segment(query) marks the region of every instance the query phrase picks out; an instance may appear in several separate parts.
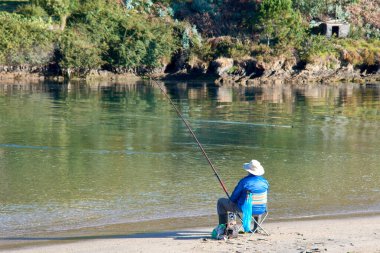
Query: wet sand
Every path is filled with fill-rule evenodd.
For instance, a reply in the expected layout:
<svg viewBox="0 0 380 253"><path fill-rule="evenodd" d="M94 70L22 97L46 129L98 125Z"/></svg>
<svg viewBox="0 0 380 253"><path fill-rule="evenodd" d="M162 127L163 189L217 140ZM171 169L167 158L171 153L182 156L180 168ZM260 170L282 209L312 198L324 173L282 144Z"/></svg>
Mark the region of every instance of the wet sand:
<svg viewBox="0 0 380 253"><path fill-rule="evenodd" d="M0 242L0 251L5 252L31 253L56 252L151 252L376 252L380 253L380 215L369 215L365 216L321 219L316 220L268 221L264 226L271 236L261 234L241 235L236 239L217 241L210 238L212 227L202 228L180 229L167 232L134 234L130 235L110 235L84 236L78 237L68 236L45 238L3 238ZM13 242L13 248L4 248L4 244ZM18 240L25 243L17 247Z"/></svg>

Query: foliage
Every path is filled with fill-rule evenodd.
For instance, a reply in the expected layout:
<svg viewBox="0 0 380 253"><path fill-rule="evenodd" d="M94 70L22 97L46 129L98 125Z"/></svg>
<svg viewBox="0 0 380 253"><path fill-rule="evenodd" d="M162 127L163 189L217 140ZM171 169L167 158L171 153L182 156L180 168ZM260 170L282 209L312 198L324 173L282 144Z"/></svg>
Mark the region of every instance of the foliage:
<svg viewBox="0 0 380 253"><path fill-rule="evenodd" d="M336 6L329 6L328 11L329 14L335 16L335 19L345 21L349 18L350 15L349 12L346 11L342 5L338 4L334 5Z"/></svg>
<svg viewBox="0 0 380 253"><path fill-rule="evenodd" d="M298 10L309 19L316 18L323 19L324 15L325 16L333 17L335 19L346 20L349 16L349 12L346 10L348 6L358 1L356 0L332 0L328 1L324 0L293 0L293 4L294 8Z"/></svg>
<svg viewBox="0 0 380 253"><path fill-rule="evenodd" d="M200 45L196 46L191 49L190 54L190 59L199 59L202 61L207 62L205 63L212 61L215 57L215 53L210 43L203 43Z"/></svg>
<svg viewBox="0 0 380 253"><path fill-rule="evenodd" d="M214 58L222 57L235 58L242 58L242 57L251 55L253 45L251 41L247 40L243 41L239 39L233 38L228 36L224 36L213 42L214 46L213 47L213 52Z"/></svg>
<svg viewBox="0 0 380 253"><path fill-rule="evenodd" d="M177 42L176 41L177 45L174 51L175 53L174 57L181 55L185 58L190 62L196 59L201 61L208 62L212 60L213 56L212 57L213 52L209 44L204 42L202 38L195 25L193 26L186 22L181 23L177 23L174 28L174 38Z"/></svg>
<svg viewBox="0 0 380 253"><path fill-rule="evenodd" d="M195 48L191 51L197 58L206 61L211 61L216 59L220 57L224 57L236 59L242 59L248 57L253 57L258 58L267 57L274 54L276 52L271 48L264 44L259 44L247 39L243 40L227 36L222 36L224 37L220 37L208 40L207 42L202 44L201 48Z"/></svg>
<svg viewBox="0 0 380 253"><path fill-rule="evenodd" d="M305 34L305 26L303 22L302 18L299 12L292 9L292 4L291 0L263 0L260 7L259 16L259 27L261 28L263 37L264 37L268 44L274 44L281 43L289 45L291 43L296 46L298 45L303 38Z"/></svg>
<svg viewBox="0 0 380 253"><path fill-rule="evenodd" d="M379 52L380 25L378 17L380 4L365 0L328 0L263 0L260 5L254 2L210 0L123 0L33 0L17 9L18 14L0 13L0 64L47 64L51 61L57 62L62 68L84 73L92 69L102 68L126 71L135 71L143 69L149 71L166 66L175 55L182 55L184 61L199 60L203 64L220 57L227 57L237 59L249 56L264 60L278 56L297 56L302 62L311 62L317 59L339 59L355 65L366 64L379 64ZM328 39L323 36L314 36L307 33L305 21L315 17L348 19L352 21L350 39ZM183 21L173 20L173 9L177 6L184 17ZM197 29L212 36L226 32L227 36L203 39ZM59 20L61 31L50 31L58 26L53 24ZM195 23L204 25L196 27Z"/></svg>
<svg viewBox="0 0 380 253"><path fill-rule="evenodd" d="M174 15L174 11L172 7L170 7L169 1L162 1L142 0L125 0L125 8L130 11L136 11L140 13L154 15L154 16L163 18L164 17L173 17Z"/></svg>
<svg viewBox="0 0 380 253"><path fill-rule="evenodd" d="M369 24L366 24L364 28L365 32L365 36L368 38L380 39L380 28L377 28Z"/></svg>
<svg viewBox="0 0 380 253"><path fill-rule="evenodd" d="M181 47L186 50L188 50L194 47L201 46L202 42L202 38L197 29L195 25L191 27L191 25L187 23L184 23L180 25L177 25L177 30L178 36L181 36Z"/></svg>
<svg viewBox="0 0 380 253"><path fill-rule="evenodd" d="M92 69L96 69L100 67L103 63L101 56L102 51L100 47L94 42L83 27L79 27L77 28L71 28L66 31L60 39L59 48L61 54L60 65L62 68L67 69L82 70L84 73Z"/></svg>
<svg viewBox="0 0 380 253"><path fill-rule="evenodd" d="M174 37L174 31L172 25L160 22L159 20L151 21L139 15L135 14L121 20L119 33L120 35L118 42L113 45L111 50L112 52L113 63L119 66L134 68L140 66L145 66L149 68L161 67L169 61L171 54L175 51L179 44Z"/></svg>
<svg viewBox="0 0 380 253"><path fill-rule="evenodd" d="M311 62L316 58L328 55L336 55L337 53L336 49L332 41L323 36L320 35L316 36L313 35L305 39L300 48L299 52L298 52L301 60L307 62Z"/></svg>
<svg viewBox="0 0 380 253"><path fill-rule="evenodd" d="M167 64L172 54L177 48L179 44L178 39L174 37L174 25L170 23L164 22L158 18L139 13L134 10L126 10L116 4L112 5L104 1L85 1L81 8L74 12L68 23L69 31L61 42L62 66L78 69L84 68L98 68L101 66L108 66L115 69L133 70L139 67L144 67L148 69L152 69ZM81 52L77 52L71 48L76 46L80 48Z"/></svg>
<svg viewBox="0 0 380 253"><path fill-rule="evenodd" d="M362 39L358 40L348 39L346 40L342 40L335 42L340 45L341 51L341 56L342 60L355 65L360 65L364 64L367 65L371 65L380 64L380 40L366 40Z"/></svg>
<svg viewBox="0 0 380 253"><path fill-rule="evenodd" d="M306 62L312 62L317 59L330 58L330 59L335 58L347 63L357 66L364 65L375 65L380 63L380 40L348 39L328 39L323 36L312 36L305 41L301 50L299 51L300 59Z"/></svg>
<svg viewBox="0 0 380 253"><path fill-rule="evenodd" d="M326 4L324 0L318 0L314 1L306 0L293 0L293 4L294 8L299 10L299 11L305 15L306 15L311 18L318 17L322 14L326 6Z"/></svg>
<svg viewBox="0 0 380 253"><path fill-rule="evenodd" d="M26 4L28 5L23 5L17 8L16 12L20 14L22 14L27 17L37 17L45 19L43 20L48 20L49 15L48 14L41 6L37 6L30 4Z"/></svg>
<svg viewBox="0 0 380 253"><path fill-rule="evenodd" d="M150 0L126 0L125 3L125 5L128 10L139 9L140 11L144 11L148 13L149 13L152 6L153 6L153 2Z"/></svg>
<svg viewBox="0 0 380 253"><path fill-rule="evenodd" d="M349 37L353 39L364 39L362 38L371 39L375 39L379 40L380 38L380 28L377 28L369 24L367 24L363 27L360 27L352 26L350 30L350 35Z"/></svg>
<svg viewBox="0 0 380 253"><path fill-rule="evenodd" d="M79 3L75 0L30 0L31 4L35 6L39 6L45 10L49 15L54 16L68 15Z"/></svg>
<svg viewBox="0 0 380 253"><path fill-rule="evenodd" d="M353 38L358 38L362 37L369 38L380 38L380 1L361 0L356 3L349 6L347 8L350 13L350 23L352 24Z"/></svg>
<svg viewBox="0 0 380 253"><path fill-rule="evenodd" d="M47 63L52 59L54 52L54 34L48 30L48 27L45 23L38 19L29 19L17 14L11 14L4 12L0 12L0 64L15 65L25 64L42 65Z"/></svg>
<svg viewBox="0 0 380 253"><path fill-rule="evenodd" d="M60 23L60 26L61 30L64 30L66 26L66 21L67 17L71 15L71 14L79 5L79 0L31 0L32 7L33 6L35 6L44 9L50 16L54 18L59 19Z"/></svg>

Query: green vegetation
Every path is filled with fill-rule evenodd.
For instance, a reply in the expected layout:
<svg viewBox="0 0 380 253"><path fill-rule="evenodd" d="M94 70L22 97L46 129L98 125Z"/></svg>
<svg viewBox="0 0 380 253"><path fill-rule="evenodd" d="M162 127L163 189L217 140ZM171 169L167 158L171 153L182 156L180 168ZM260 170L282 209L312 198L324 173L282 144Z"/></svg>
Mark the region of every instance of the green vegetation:
<svg viewBox="0 0 380 253"><path fill-rule="evenodd" d="M111 68L117 69L120 68L131 69L143 66L147 68L161 67L169 62L171 55L176 48L178 41L175 41L174 32L174 27L172 24L163 22L155 17L148 19L142 15L132 11L128 13L117 5L107 4L100 1L92 1L82 5L82 10L74 13L69 21L69 27L63 33L59 42L59 46L62 57L61 66L64 68L80 68L88 70L107 65Z"/></svg>
<svg viewBox="0 0 380 253"><path fill-rule="evenodd" d="M284 43L288 44L290 42L294 45L298 45L305 36L305 27L303 24L302 18L299 11L292 9L292 4L291 0L263 0L260 6L259 15L259 24L262 29L262 34L266 40L269 46L271 41L276 43L271 44Z"/></svg>
<svg viewBox="0 0 380 253"><path fill-rule="evenodd" d="M324 16L330 16L335 19L346 20L350 15L348 11L347 12L347 7L360 1L357 0L316 0L312 1L306 0L293 0L294 8L299 10L303 15L310 19L315 18L323 19Z"/></svg>
<svg viewBox="0 0 380 253"><path fill-rule="evenodd" d="M343 40L338 42L341 48L341 53L342 57L345 61L354 65L358 65L362 64L369 65L374 65L379 63L380 59L380 40L366 40L362 39L358 40L349 39Z"/></svg>
<svg viewBox="0 0 380 253"><path fill-rule="evenodd" d="M60 24L60 28L62 31L66 27L66 23L67 19L72 13L74 11L78 8L79 4L79 0L31 0L31 6L33 7L37 7L41 8L46 11L47 14L53 18L59 19Z"/></svg>
<svg viewBox="0 0 380 253"><path fill-rule="evenodd" d="M49 28L48 24L38 19L29 19L17 14L10 14L6 12L0 12L0 32L1 36L0 43L0 64L17 65L29 64L34 65L41 65L48 64L53 57L54 53L54 45L53 43L55 36L48 28Z"/></svg>
<svg viewBox="0 0 380 253"><path fill-rule="evenodd" d="M69 74L85 74L92 69L108 68L117 71L137 71L138 67L148 70L167 65L170 61L172 55L180 46L183 32L190 26L183 23L175 23L172 19L162 16L162 6L161 10L161 17L155 13L158 9L146 10L144 6L139 5L129 10L119 3L101 0L92 1L88 0L79 1L67 0L62 1L54 0L33 0L29 4L20 6L15 14L0 11L0 64L7 65L30 64L47 64L52 61L57 61L61 69Z"/></svg>
<svg viewBox="0 0 380 253"><path fill-rule="evenodd" d="M358 66L363 65L378 65L380 61L379 45L380 31L380 23L378 19L380 4L366 0L264 0L259 3L255 1L205 0L164 0L35 0L21 1L2 1L0 8L0 65L47 65L54 63L59 66L63 73L78 75L86 75L91 69L104 69L116 72L131 72L140 74L154 71L158 69L162 70L176 58L181 57L186 63L201 62L205 65L219 57L228 57L236 59L251 57L268 62L272 57L293 57L305 63L312 63L319 59L335 59ZM329 38L313 33L308 24L330 19L337 19L351 23L351 32L349 38Z"/></svg>

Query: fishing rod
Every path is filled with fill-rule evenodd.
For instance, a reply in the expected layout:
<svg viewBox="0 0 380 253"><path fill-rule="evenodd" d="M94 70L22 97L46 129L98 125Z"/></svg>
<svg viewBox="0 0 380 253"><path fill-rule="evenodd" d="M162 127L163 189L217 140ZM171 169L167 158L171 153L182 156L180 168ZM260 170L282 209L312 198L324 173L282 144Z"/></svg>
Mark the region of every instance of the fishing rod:
<svg viewBox="0 0 380 253"><path fill-rule="evenodd" d="M192 129L189 123L183 116L179 110L175 105L169 96L163 88L159 85L157 81L153 79L151 79L159 88L168 100L175 110L178 116L180 117L195 140L202 153L211 167L215 175L224 191L229 199L231 200L230 195L227 190L216 169L211 161L208 156L202 145L199 141ZM239 217L241 216L238 213Z"/></svg>

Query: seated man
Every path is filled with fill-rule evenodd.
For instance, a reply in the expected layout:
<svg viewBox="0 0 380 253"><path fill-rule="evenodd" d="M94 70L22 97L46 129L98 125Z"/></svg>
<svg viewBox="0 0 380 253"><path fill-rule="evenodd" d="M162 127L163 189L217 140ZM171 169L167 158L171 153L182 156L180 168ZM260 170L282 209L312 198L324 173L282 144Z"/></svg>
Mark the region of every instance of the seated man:
<svg viewBox="0 0 380 253"><path fill-rule="evenodd" d="M243 169L250 173L245 177L241 179L235 188L232 194L230 199L226 198L220 198L217 203L217 211L219 218L219 224L226 224L228 221L228 212L241 212L246 197L248 191L254 194L258 194L266 192L269 188L269 184L266 179L262 176L264 173L264 169L260 163L260 162L256 160L252 160L252 161L243 165ZM258 205L252 205L252 214L262 214L266 209L266 204L262 204Z"/></svg>

